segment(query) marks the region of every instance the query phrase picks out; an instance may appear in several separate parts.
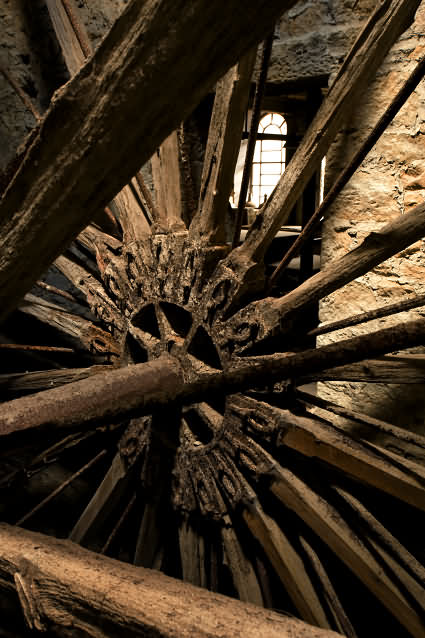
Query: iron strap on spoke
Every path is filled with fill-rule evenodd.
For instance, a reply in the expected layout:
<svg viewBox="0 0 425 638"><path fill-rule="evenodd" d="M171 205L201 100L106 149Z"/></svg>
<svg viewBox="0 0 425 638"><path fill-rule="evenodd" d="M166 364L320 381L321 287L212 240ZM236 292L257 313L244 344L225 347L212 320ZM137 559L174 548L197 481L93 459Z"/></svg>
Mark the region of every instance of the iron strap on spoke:
<svg viewBox="0 0 425 638"><path fill-rule="evenodd" d="M306 225L294 243L287 252L273 273L268 283L268 291L276 283L280 276L291 260L298 255L302 247L312 234L324 217L340 192L345 186L396 115L423 78L425 73L425 55L419 62L390 104L349 164L339 175L335 183Z"/></svg>
<svg viewBox="0 0 425 638"><path fill-rule="evenodd" d="M239 243L243 216L251 173L251 168L254 155L258 129L261 113L261 106L266 84L268 69L274 36L273 31L264 42L263 49L261 67L259 78L256 88L254 99L250 129L245 160L238 204L232 248L237 247Z"/></svg>

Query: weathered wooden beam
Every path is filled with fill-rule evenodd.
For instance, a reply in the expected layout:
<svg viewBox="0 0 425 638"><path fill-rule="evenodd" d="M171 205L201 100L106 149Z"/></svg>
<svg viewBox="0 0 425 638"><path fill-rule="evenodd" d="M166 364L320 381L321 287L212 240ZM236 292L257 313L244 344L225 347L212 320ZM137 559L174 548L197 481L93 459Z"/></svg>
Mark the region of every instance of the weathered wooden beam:
<svg viewBox="0 0 425 638"><path fill-rule="evenodd" d="M351 424L347 426L339 422L337 427L345 431L356 438L372 441L378 441L380 446L388 447L393 450L399 450L401 455L405 454L411 459L418 463L425 463L425 437L406 429L395 426L389 423L336 404L321 397L297 390L296 389L295 395L297 399L304 403L316 406L326 411L350 420ZM353 425L361 426L360 433L358 427L354 430Z"/></svg>
<svg viewBox="0 0 425 638"><path fill-rule="evenodd" d="M245 259L257 262L262 259L269 244L282 224L288 217L310 179L328 150L344 120L363 93L391 47L412 21L421 0L408 1L402 0L384 0L372 15L348 54L316 116L276 188L261 213L258 221L249 232L241 249Z"/></svg>
<svg viewBox="0 0 425 638"><path fill-rule="evenodd" d="M329 624L323 607L311 580L306 570L302 559L286 536L273 519L264 512L257 499L242 510L242 516L251 532L263 548L265 552L301 616L305 620L321 627L328 628Z"/></svg>
<svg viewBox="0 0 425 638"><path fill-rule="evenodd" d="M292 6L296 0L222 0L207 4L202 0L149 0L142 3L132 0L118 19L93 56L73 79L57 93L26 156L4 194L0 204L0 295L1 319L7 315L48 266L90 221L99 209L103 208L151 156L161 143L193 109L223 73L257 42L263 38L281 13Z"/></svg>
<svg viewBox="0 0 425 638"><path fill-rule="evenodd" d="M223 636L223 627L227 638L266 636L272 638L330 638L339 636L334 632L311 627L300 621L178 581L158 572L129 565L91 552L68 541L58 540L3 524L0 527L0 589L16 589L29 627L41 631L49 629L61 637L70 631L92 636L137 636L160 635L167 638L186 635L207 638Z"/></svg>
<svg viewBox="0 0 425 638"><path fill-rule="evenodd" d="M333 322L325 323L307 333L309 337L314 337L341 329L347 327L361 324L375 319L389 316L425 305L425 295L416 295L413 297L409 297L398 302L390 304Z"/></svg>
<svg viewBox="0 0 425 638"><path fill-rule="evenodd" d="M276 355L243 359L237 367L227 371L202 375L195 381L185 384L179 362L172 357L164 356L152 361L102 373L86 379L28 397L23 397L3 404L0 419L0 436L7 436L19 431L41 430L47 428L59 429L79 426L84 428L103 420L110 422L151 411L153 407L167 404L175 400L179 402L198 402L215 394L238 391L251 387L271 384L279 380L298 377L307 371L314 372L345 363L360 361L368 356L378 356L385 353L422 344L425 340L425 318L292 355Z"/></svg>
<svg viewBox="0 0 425 638"><path fill-rule="evenodd" d="M406 355L402 356L396 355L393 356L387 356L380 359L370 359L357 363L336 367L316 373L308 374L297 380L297 386L316 381L340 381L396 384L425 384L425 359L419 355Z"/></svg>
<svg viewBox="0 0 425 638"><path fill-rule="evenodd" d="M94 374L108 370L109 366L98 365L85 368L43 370L41 371L4 374L0 375L0 393L35 392L63 385L64 384L77 381L88 377Z"/></svg>
<svg viewBox="0 0 425 638"><path fill-rule="evenodd" d="M270 489L284 505L292 510L306 522L310 529L314 531L369 589L415 638L422 638L425 629L424 616L410 602L399 582L389 576L386 570L370 549L354 531L349 519L326 499L301 478L286 468L276 466Z"/></svg>
<svg viewBox="0 0 425 638"><path fill-rule="evenodd" d="M296 328L296 322L300 316L308 307L367 272L387 259L406 248L425 235L425 204L420 204L404 215L399 216L396 220L384 225L377 231L370 233L357 248L334 260L318 273L281 298L267 298L247 306L229 321L229 327L233 332L236 343L240 338L240 326L249 324L253 333L255 328L256 341L287 332L291 334ZM253 344L248 340L244 340L243 349L248 348Z"/></svg>
<svg viewBox="0 0 425 638"><path fill-rule="evenodd" d="M184 386L181 368L177 360L165 356L154 361L96 374L89 378L3 404L10 407L9 411L3 411L0 421L0 436L27 429L40 428L52 426L56 429L63 427L76 427L82 424L106 419L110 421L120 419L119 415L129 411L136 407L165 404L176 398Z"/></svg>
<svg viewBox="0 0 425 638"><path fill-rule="evenodd" d="M75 5L74 0L47 0L47 6L52 24L71 78L75 75L93 53L93 48L88 34L82 21L78 19L78 9ZM142 217L140 209L128 185L127 184L111 203L122 224L125 240L130 241L136 239L149 232L149 228Z"/></svg>
<svg viewBox="0 0 425 638"><path fill-rule="evenodd" d="M163 142L153 155L151 161L152 176L155 193L155 207L159 217L156 221L161 231L165 232L185 229L184 216L184 206L182 190L182 171L179 145L179 137L177 131L173 131Z"/></svg>
<svg viewBox="0 0 425 638"><path fill-rule="evenodd" d="M226 219L228 215L228 207L242 135L245 113L247 108L252 74L256 57L256 49L252 50L217 83L216 92L204 161L198 210L191 224L190 231L196 237L200 237L209 243L226 243Z"/></svg>
<svg viewBox="0 0 425 638"><path fill-rule="evenodd" d="M302 247L311 236L323 218L327 216L330 208L341 191L359 167L373 147L422 79L425 73L425 56L423 56L394 98L373 129L348 164L341 172L324 199L275 269L269 281L269 289L277 281L291 260L298 255Z"/></svg>

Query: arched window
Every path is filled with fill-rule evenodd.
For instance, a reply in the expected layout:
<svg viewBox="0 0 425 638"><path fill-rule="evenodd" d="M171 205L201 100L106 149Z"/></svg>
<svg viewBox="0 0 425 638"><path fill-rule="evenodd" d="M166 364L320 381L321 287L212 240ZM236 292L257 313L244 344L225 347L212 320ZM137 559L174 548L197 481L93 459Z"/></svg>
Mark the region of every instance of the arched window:
<svg viewBox="0 0 425 638"><path fill-rule="evenodd" d="M269 196L278 182L280 177L285 170L286 164L286 155L285 140L281 138L287 134L287 124L283 116L278 113L268 113L261 118L259 125L252 169L252 177L250 198L257 207L263 204Z"/></svg>

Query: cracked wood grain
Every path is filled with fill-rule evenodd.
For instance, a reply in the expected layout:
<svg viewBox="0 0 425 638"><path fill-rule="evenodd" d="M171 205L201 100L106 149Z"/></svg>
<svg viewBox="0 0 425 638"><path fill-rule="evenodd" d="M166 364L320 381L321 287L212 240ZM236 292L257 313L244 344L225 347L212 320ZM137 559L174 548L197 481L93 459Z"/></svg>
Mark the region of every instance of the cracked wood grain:
<svg viewBox="0 0 425 638"><path fill-rule="evenodd" d="M270 638L336 638L339 634L310 626L300 621L193 586L152 570L126 564L91 552L68 541L58 540L3 524L0 527L0 588L7 592L12 587L17 588L30 626L42 630L49 629L59 636L70 635L71 631L98 638L106 636L147 636L160 635L166 638L181 636L196 636L200 638L219 638L225 634L227 638L266 636Z"/></svg>
<svg viewBox="0 0 425 638"><path fill-rule="evenodd" d="M279 15L294 4L295 0L223 1L206 4L201 0L151 0L141 3L133 0L126 8L94 54L76 76L57 92L25 156L0 202L0 296L1 318L5 317L50 264L91 220L98 210L103 208L151 156L162 142L193 109L211 87L247 50L264 37ZM149 96L142 104L140 96ZM164 86L168 88L164 100Z"/></svg>

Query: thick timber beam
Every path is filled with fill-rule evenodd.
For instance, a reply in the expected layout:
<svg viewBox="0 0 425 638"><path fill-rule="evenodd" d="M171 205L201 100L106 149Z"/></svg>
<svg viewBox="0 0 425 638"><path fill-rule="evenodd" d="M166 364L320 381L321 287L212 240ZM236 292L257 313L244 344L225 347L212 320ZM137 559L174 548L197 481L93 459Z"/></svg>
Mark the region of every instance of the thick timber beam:
<svg viewBox="0 0 425 638"><path fill-rule="evenodd" d="M161 143L194 108L213 85L237 60L266 35L282 12L295 4L296 0L219 0L207 4L202 0L133 0L118 19L93 56L73 79L57 92L17 172L6 190L0 203L0 318L5 317L50 264L91 220L133 176Z"/></svg>
<svg viewBox="0 0 425 638"><path fill-rule="evenodd" d="M420 345L425 342L425 318L349 339L292 355L275 355L242 359L236 367L228 371L201 375L196 381L185 383L181 367L177 359L167 355L152 361L93 375L89 378L36 394L3 403L0 418L0 437L6 437L18 432L91 426L105 420L110 423L126 417L149 413L155 407L177 401L185 403L198 402L217 394L222 396L224 392L234 392L249 388L268 385L283 379L290 379L336 366L360 361L371 355L377 356L397 350Z"/></svg>
<svg viewBox="0 0 425 638"><path fill-rule="evenodd" d="M338 633L309 626L302 622L253 605L231 599L171 578L159 572L130 565L93 553L68 541L58 540L39 534L2 524L0 528L0 589L17 592L29 628L41 631L53 630L56 635L88 635L98 638L109 636L161 636L165 638L175 638L179 636L195 636L199 638L218 638L224 635L228 638L266 636L270 638L337 638Z"/></svg>
<svg viewBox="0 0 425 638"><path fill-rule="evenodd" d="M305 310L313 304L357 278L425 236L425 204L420 204L405 215L401 215L394 221L384 225L377 231L370 233L358 247L329 263L325 268L296 288L280 298L269 298L251 303L230 319L226 328L241 345L236 347L237 352L249 349L253 344L252 336L242 340L240 327L248 325L252 335L255 334L257 342L275 336L296 331L296 322ZM351 324L357 324L356 318Z"/></svg>

